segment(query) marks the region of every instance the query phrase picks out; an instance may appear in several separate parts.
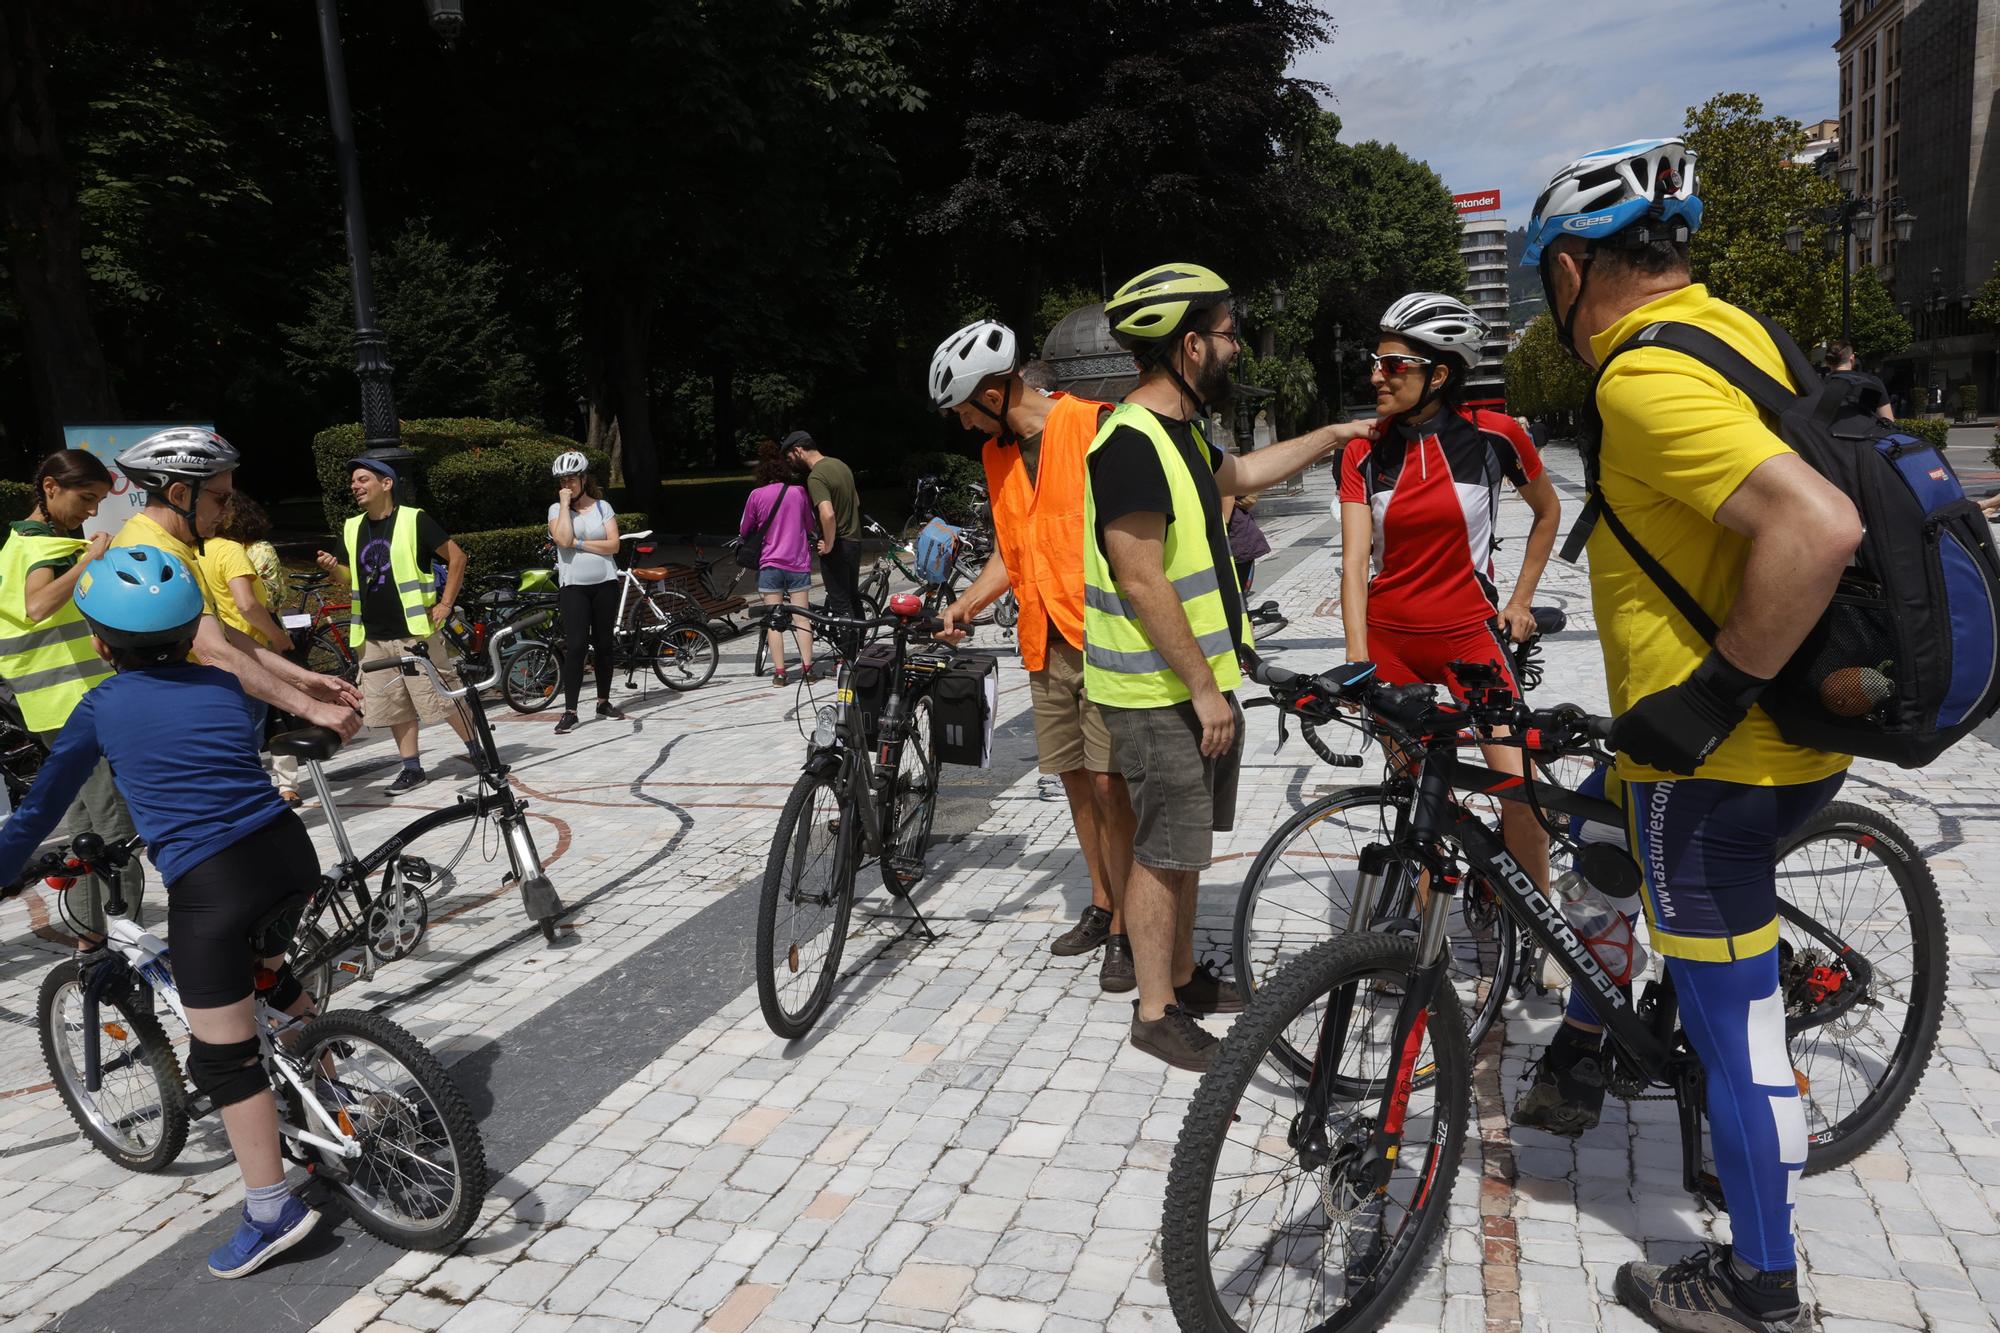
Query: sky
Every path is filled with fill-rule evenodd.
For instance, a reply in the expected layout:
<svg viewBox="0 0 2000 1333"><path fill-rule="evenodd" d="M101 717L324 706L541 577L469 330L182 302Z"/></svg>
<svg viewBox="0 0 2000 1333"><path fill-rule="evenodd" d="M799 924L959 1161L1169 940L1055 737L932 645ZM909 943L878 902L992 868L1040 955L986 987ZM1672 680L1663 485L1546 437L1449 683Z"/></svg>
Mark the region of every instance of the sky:
<svg viewBox="0 0 2000 1333"><path fill-rule="evenodd" d="M1332 41L1297 60L1292 73L1327 85L1322 100L1341 117L1343 141L1389 141L1432 166L1455 194L1500 187L1502 212L1512 227L1524 224L1541 189L1560 167L1597 147L1681 133L1687 109L1720 92L1752 92L1763 98L1767 114L1785 114L1806 123L1837 116L1838 0L1625 0L1595 6L1539 0L1411 0L1375 5L1323 0L1336 28Z"/></svg>

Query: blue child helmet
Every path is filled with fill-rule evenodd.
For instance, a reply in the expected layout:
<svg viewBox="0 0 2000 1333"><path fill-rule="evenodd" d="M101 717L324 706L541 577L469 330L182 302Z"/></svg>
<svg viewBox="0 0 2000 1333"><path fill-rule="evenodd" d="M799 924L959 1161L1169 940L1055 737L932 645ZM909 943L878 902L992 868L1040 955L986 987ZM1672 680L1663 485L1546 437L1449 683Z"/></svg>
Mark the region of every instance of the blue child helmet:
<svg viewBox="0 0 2000 1333"><path fill-rule="evenodd" d="M151 545L112 547L86 568L74 595L75 603L97 636L113 646L135 647L177 643L191 638L206 607L201 587L182 560Z"/></svg>

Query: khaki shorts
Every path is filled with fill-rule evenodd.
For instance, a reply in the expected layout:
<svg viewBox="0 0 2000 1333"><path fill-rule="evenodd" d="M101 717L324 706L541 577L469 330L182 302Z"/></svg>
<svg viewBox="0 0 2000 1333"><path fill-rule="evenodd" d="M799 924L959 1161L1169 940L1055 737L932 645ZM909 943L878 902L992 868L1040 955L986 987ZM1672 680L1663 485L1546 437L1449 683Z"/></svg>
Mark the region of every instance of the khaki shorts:
<svg viewBox="0 0 2000 1333"><path fill-rule="evenodd" d="M1116 772L1111 737L1099 708L1084 695L1082 652L1068 644L1051 625L1045 669L1029 673L1040 772L1056 774L1084 769L1101 773Z"/></svg>
<svg viewBox="0 0 2000 1333"><path fill-rule="evenodd" d="M362 670L359 680L363 696L364 723L372 728L390 726L415 720L425 723L445 722L454 707L451 702L441 697L427 672L411 676L387 669L371 672ZM429 639L367 640L362 645L360 661L363 667L373 661L410 655L414 643L425 643L431 661L443 671L451 660L441 634L433 634Z"/></svg>
<svg viewBox="0 0 2000 1333"><path fill-rule="evenodd" d="M1137 823L1133 849L1135 861L1160 870L1204 870L1213 858L1213 834L1233 829L1244 734L1243 713L1232 693L1228 697L1236 725L1233 747L1221 757L1204 757L1200 752L1201 726L1190 701L1159 708L1128 709L1101 705L1122 772L1128 784Z"/></svg>

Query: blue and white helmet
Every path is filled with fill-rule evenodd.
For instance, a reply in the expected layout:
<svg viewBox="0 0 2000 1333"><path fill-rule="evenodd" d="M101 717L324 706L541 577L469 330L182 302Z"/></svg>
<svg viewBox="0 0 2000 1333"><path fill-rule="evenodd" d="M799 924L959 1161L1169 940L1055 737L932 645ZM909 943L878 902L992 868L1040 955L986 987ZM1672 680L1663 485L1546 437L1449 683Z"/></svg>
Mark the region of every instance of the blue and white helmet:
<svg viewBox="0 0 2000 1333"><path fill-rule="evenodd" d="M1615 235L1649 215L1665 222L1681 222L1690 234L1699 228L1703 204L1694 192L1695 156L1680 138L1636 141L1599 150L1570 163L1554 177L1536 202L1520 264L1536 268L1546 245L1564 235L1599 241Z"/></svg>

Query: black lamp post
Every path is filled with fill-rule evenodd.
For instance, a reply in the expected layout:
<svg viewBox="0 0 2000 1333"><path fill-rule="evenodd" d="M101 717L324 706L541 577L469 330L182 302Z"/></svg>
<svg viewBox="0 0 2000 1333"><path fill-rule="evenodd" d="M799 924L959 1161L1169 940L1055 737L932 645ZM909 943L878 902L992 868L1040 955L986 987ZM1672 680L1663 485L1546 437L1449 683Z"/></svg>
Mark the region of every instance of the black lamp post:
<svg viewBox="0 0 2000 1333"><path fill-rule="evenodd" d="M346 244L349 258L355 321L355 367L361 390L361 417L365 454L394 462L408 461L412 457L402 445L393 397L392 368L386 356L385 340L377 327L370 257L358 159L337 14L337 0L316 0L331 127L342 190ZM448 48L453 45L465 25L461 0L423 0L430 28Z"/></svg>
<svg viewBox="0 0 2000 1333"><path fill-rule="evenodd" d="M1913 234L1916 218L1900 195L1878 202L1867 196L1854 194L1860 171L1851 159L1836 158L1831 168L1841 195L1840 201L1818 212L1813 218L1824 228L1824 242L1830 254L1837 246L1842 262L1841 341L1851 344L1851 286L1854 240L1865 246L1872 241L1879 214L1886 211L1897 244L1907 243ZM1795 223L1784 231L1784 244L1793 255L1802 251L1805 232L1802 225Z"/></svg>

